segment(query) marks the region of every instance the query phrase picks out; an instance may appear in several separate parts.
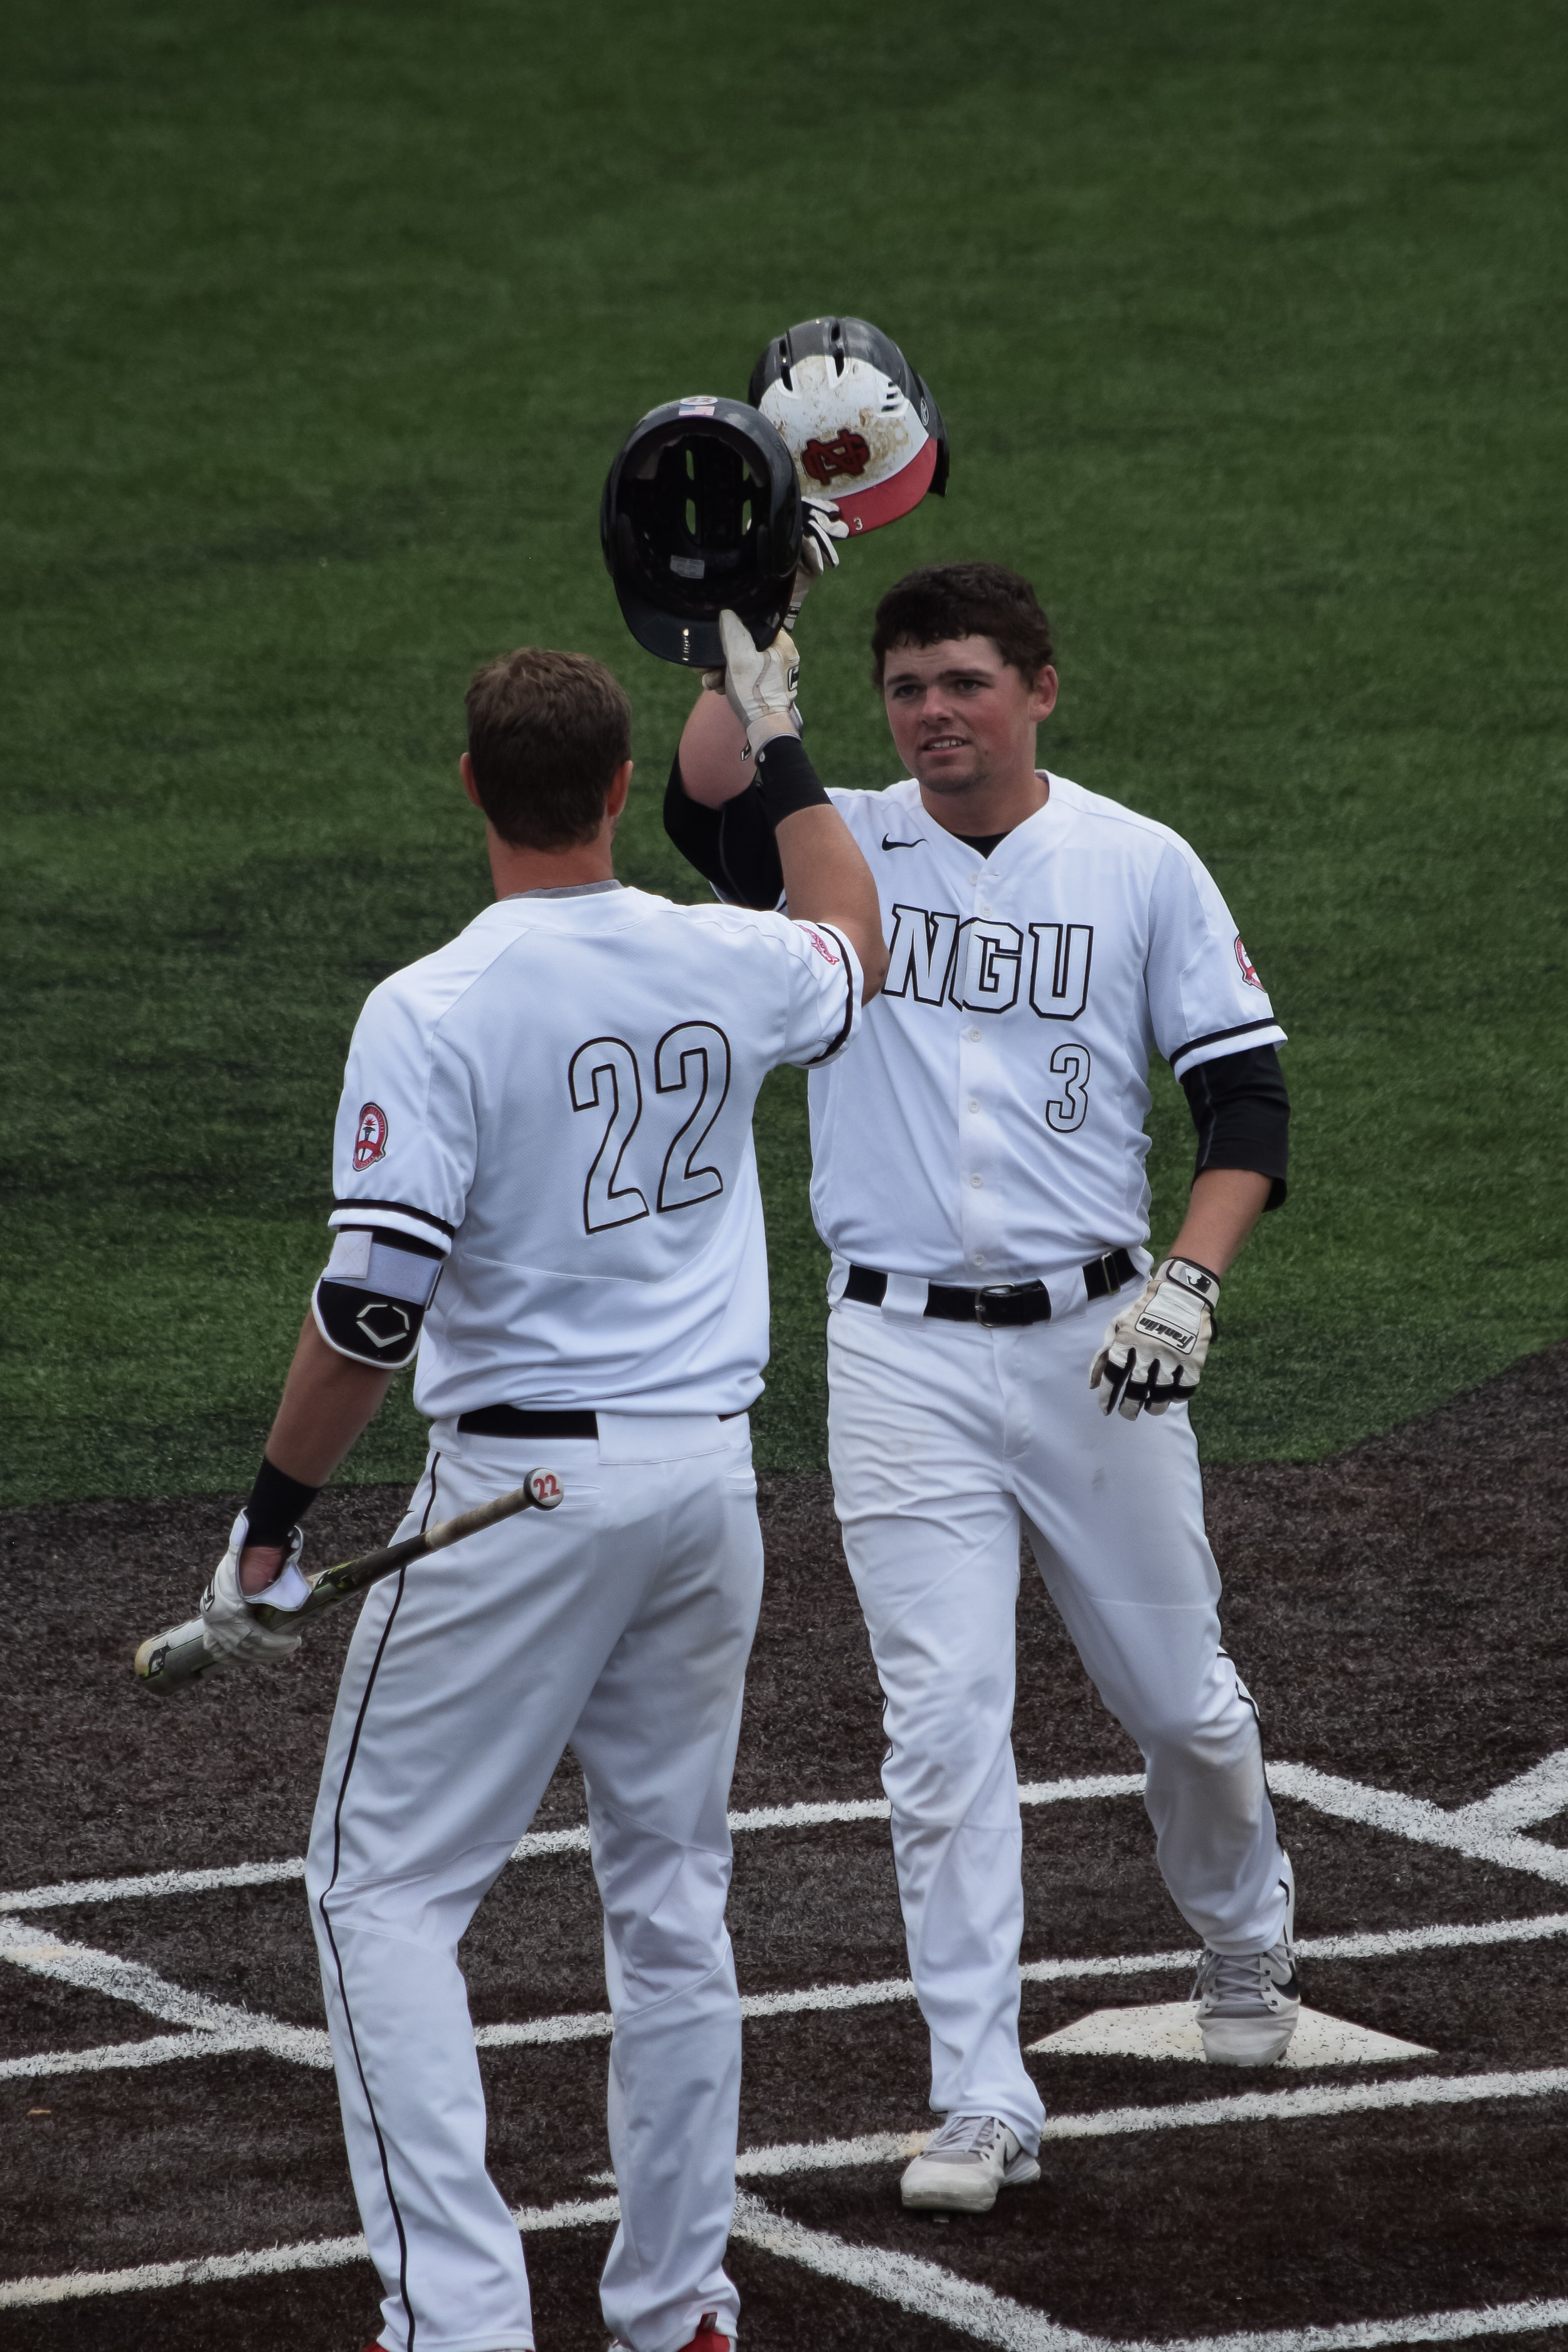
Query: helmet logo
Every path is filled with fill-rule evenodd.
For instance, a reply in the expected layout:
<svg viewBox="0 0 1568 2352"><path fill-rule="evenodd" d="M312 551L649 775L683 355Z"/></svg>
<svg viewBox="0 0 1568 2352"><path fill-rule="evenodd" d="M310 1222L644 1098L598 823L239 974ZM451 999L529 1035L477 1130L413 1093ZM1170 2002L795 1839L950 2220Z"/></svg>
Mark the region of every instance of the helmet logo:
<svg viewBox="0 0 1568 2352"><path fill-rule="evenodd" d="M857 477L864 473L871 457L870 446L863 436L847 428L840 428L830 440L808 439L799 459L806 473L816 481L826 486L837 474Z"/></svg>
<svg viewBox="0 0 1568 2352"><path fill-rule="evenodd" d="M355 1171L363 1171L384 1157L387 1148L388 1124L385 1113L374 1102L367 1102L362 1108L357 1125L353 1160Z"/></svg>

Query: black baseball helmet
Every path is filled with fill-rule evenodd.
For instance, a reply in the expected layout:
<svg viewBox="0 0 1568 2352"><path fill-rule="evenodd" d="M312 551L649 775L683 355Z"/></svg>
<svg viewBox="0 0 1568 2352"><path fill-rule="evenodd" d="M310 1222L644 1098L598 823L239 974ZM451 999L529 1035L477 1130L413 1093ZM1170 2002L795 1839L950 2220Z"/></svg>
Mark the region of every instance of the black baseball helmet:
<svg viewBox="0 0 1568 2352"><path fill-rule="evenodd" d="M926 494L944 495L951 464L945 426L933 395L889 337L863 319L826 315L799 323L769 341L753 369L747 396L779 429L789 446L803 492L833 499L853 534L878 528L909 512Z"/></svg>
<svg viewBox="0 0 1568 2352"><path fill-rule="evenodd" d="M773 640L784 618L801 549L803 506L791 454L777 429L752 405L706 394L667 404L643 417L612 464L601 502L601 538L605 560L624 617L637 642L659 657L691 667L714 667L724 662L718 616L726 606L739 614L760 651Z"/></svg>

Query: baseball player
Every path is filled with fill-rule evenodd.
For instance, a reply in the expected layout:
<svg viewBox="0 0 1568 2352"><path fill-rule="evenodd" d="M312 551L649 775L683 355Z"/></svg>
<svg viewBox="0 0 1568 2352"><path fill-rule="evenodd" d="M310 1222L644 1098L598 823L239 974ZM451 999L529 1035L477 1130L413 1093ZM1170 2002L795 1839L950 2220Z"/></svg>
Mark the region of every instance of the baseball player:
<svg viewBox="0 0 1568 2352"><path fill-rule="evenodd" d="M334 1142L333 1237L252 1494L202 1604L210 1645L252 1660L288 1654L298 1638L264 1630L250 1608L301 1598L299 1518L378 1407L394 1370L416 1360L415 1401L432 1423L428 1458L402 1532L483 1502L542 1461L558 1471L565 1498L550 1517L509 1521L374 1589L354 1628L329 1742L306 1870L353 2182L384 2294L380 2344L390 2352L509 2352L534 2342L520 2236L485 2167L485 2107L457 1945L570 1743L584 1769L614 2021L607 2116L622 2215L602 2281L605 2319L630 2352L728 2352L738 2300L722 2265L733 2198L741 2018L724 1912L731 1862L725 1812L762 1570L747 1418L769 1348L764 1239L750 1123L761 1079L777 1063L827 1064L847 1046L885 963L874 883L789 729L787 636L762 655L726 614L729 691L754 744L793 915L679 906L615 881L611 841L630 785L628 704L610 673L586 656L524 649L483 669L470 687L464 787L483 814L497 898L456 939L374 990L353 1038Z"/></svg>
<svg viewBox="0 0 1568 2352"><path fill-rule="evenodd" d="M1002 2186L1035 2179L1043 2106L1018 2048L1021 1838L1012 1742L1020 1517L1039 1571L1104 1702L1143 1750L1159 1863L1173 1898L1205 1946L1195 1993L1206 2056L1247 2064L1280 2055L1298 2013L1290 1868L1276 1837L1253 1703L1220 1643L1216 1568L1205 1538L1196 1449L1187 1411L1212 1339L1222 1278L1260 1212L1284 1198L1288 1108L1276 1051L1285 1036L1217 888L1190 848L1167 828L1036 765L1036 737L1058 690L1048 625L1028 583L996 565L963 562L912 574L878 609L872 651L904 782L830 794L876 874L890 953L888 976L847 1076L826 1066L810 1078L814 1217L832 1253L828 1339L830 1457L838 1516L886 1701L886 1786L913 1980L931 2042L932 2104L948 2120L903 2177L906 2203L985 2210ZM709 693L688 721L667 800L668 830L725 898L773 905L782 878L730 710ZM1186 1088L1198 1132L1197 1172L1181 1230L1157 1266L1149 1255L1148 1068L1156 1050Z"/></svg>

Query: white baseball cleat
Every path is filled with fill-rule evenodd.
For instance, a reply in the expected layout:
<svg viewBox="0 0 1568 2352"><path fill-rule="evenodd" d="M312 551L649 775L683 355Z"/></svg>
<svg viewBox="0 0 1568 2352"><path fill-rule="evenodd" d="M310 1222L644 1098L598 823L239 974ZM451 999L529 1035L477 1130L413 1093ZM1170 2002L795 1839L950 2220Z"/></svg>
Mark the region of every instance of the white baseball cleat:
<svg viewBox="0 0 1568 2352"><path fill-rule="evenodd" d="M1205 1945L1192 1993L1206 2061L1235 2065L1261 2065L1277 2062L1283 2054L1295 2030L1300 2011L1300 1988L1295 1962L1293 1874L1288 1856L1282 1856L1286 1914L1282 1937L1267 1949L1243 1955L1224 1955Z"/></svg>
<svg viewBox="0 0 1568 2352"><path fill-rule="evenodd" d="M902 2202L907 2208L983 2213L993 2209L1000 2188L1026 2185L1040 2179L1037 2158L1025 2151L1017 2136L996 2116L952 2114L905 2169L901 2182Z"/></svg>

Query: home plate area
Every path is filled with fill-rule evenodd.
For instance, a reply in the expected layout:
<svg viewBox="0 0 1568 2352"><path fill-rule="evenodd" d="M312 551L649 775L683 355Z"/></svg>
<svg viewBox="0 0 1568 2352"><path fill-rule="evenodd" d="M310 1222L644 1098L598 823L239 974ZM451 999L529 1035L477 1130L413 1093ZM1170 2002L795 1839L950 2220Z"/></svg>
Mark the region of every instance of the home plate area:
<svg viewBox="0 0 1568 2352"><path fill-rule="evenodd" d="M1192 2003L1179 2000L1098 2010L1026 2046L1032 2053L1064 2057L1085 2055L1143 2057L1148 2059L1204 2061L1205 2053ZM1303 2004L1289 2047L1277 2065L1293 2069L1381 2063L1436 2056L1435 2052L1320 2012Z"/></svg>
<svg viewBox="0 0 1568 2352"><path fill-rule="evenodd" d="M1205 2066L1186 1999L1195 1952L1156 1874L1134 1751L1100 1709L1032 1575L1023 1578L1016 1740L1026 1833L1023 2039L1048 2107L1040 2182L966 2220L905 2213L898 2174L931 2129L925 2038L910 1993L879 1787L879 1702L822 1479L762 1481L770 1573L734 1798L733 1940L747 2017L740 2194L731 2247L745 2344L915 2352L976 2343L1032 2352L1299 2352L1504 2336L1563 2347L1568 2326L1568 1726L1554 1561L1565 1500L1560 1436L1568 1352L1556 1349L1413 1427L1319 1466L1249 1465L1208 1478L1230 1644L1261 1704L1278 1814L1297 1870L1305 2010L1286 2062L1259 2071ZM181 1614L233 1504L216 1498L9 1514L0 1533L29 1668L7 1713L6 1894L0 1895L0 2104L8 2160L0 2175L0 2345L43 2352L157 2345L173 2352L358 2352L374 2333L377 2297L347 2182L299 1864L345 1628L327 1626L294 1664L157 1702L133 1687L127 1661L142 1632ZM526 2238L542 2352L603 2347L595 2284L616 2215L602 2117L609 2027L579 1780L569 1757L462 1950L490 2112L490 2165ZM376 1540L402 1498L365 1488L322 1497L311 1531L319 1560Z"/></svg>

